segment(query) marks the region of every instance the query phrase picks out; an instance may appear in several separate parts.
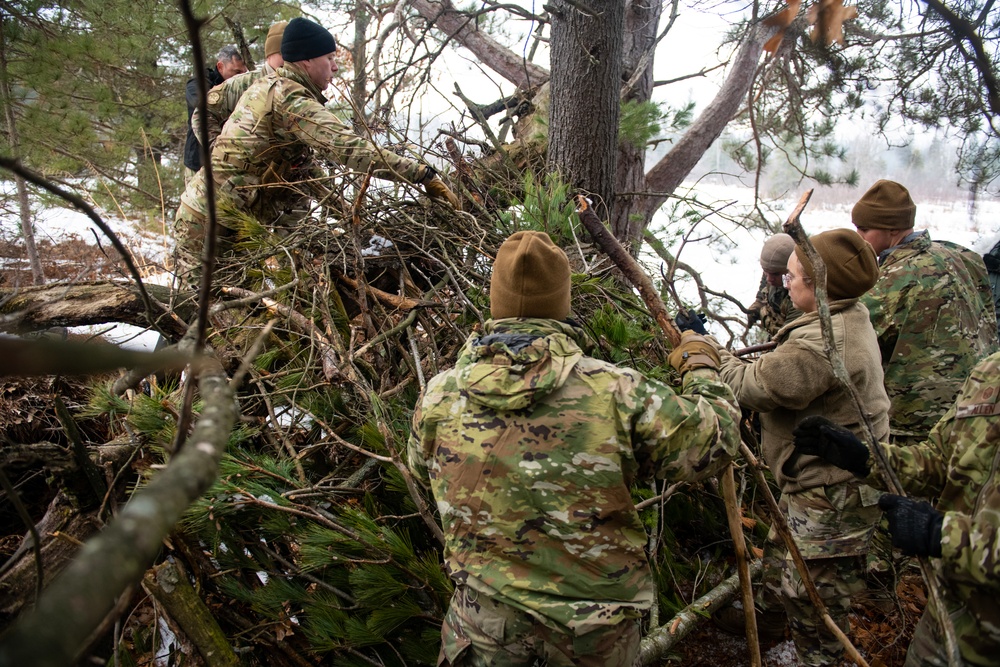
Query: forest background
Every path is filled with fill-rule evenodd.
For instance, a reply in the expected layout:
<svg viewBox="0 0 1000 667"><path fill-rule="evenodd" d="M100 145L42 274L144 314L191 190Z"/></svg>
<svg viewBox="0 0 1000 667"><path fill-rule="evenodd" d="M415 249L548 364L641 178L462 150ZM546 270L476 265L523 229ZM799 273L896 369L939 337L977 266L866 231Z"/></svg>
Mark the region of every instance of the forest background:
<svg viewBox="0 0 1000 667"><path fill-rule="evenodd" d="M860 2L854 19L838 3L581 1L448 4L419 0L388 3L194 2L193 15L207 19L193 39L181 3L0 1L0 90L4 111L2 216L8 262L3 272L3 328L10 334L119 321L154 330L175 347L148 358L89 348L6 349L3 398L4 564L0 571L0 609L8 632L0 643L0 658L59 665L85 659L138 665L155 655L264 664L424 664L432 662L450 585L441 572L435 517L400 461L410 411L426 378L450 364L465 335L486 317L489 257L514 228L544 228L569 250L574 264L574 310L598 343L597 354L672 382L664 362L667 349L638 299L576 223L570 194L587 192L616 237L644 260L673 309L680 300L711 313L715 330L742 344L756 340L740 322L744 305L692 251L715 256L758 242L775 229L802 191L816 187L812 208L840 211L881 176L903 181L920 205L958 205L975 234L995 233L1000 97L996 80L1000 17L992 1ZM171 218L181 190L180 151L185 131L181 91L195 59L243 36L248 60L260 62L264 34L273 21L305 13L318 19L338 37L343 75L330 104L363 135L441 168L463 197L466 214L449 213L406 188L331 169L339 204L309 211L296 235L280 238L259 221L239 219L241 261L219 263L196 306L182 285L155 285L170 265ZM653 641L674 614L727 577L733 556L716 486L684 488L635 488L648 527L661 602L646 626L645 665L665 658ZM100 250L35 243L34 221L67 204L102 224L158 239L113 248L102 228ZM753 480L740 474L747 540L759 546L767 521ZM207 348L208 359L185 372L149 375L150 365L176 367Z"/></svg>

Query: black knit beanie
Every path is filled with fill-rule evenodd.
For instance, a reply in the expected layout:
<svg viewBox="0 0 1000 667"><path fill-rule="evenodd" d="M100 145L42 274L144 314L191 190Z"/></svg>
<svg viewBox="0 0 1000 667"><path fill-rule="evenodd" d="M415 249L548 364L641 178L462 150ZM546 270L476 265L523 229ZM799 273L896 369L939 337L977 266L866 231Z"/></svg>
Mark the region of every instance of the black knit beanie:
<svg viewBox="0 0 1000 667"><path fill-rule="evenodd" d="M326 55L335 51L337 47L335 40L328 30L313 21L300 17L296 17L291 20L285 28L281 43L281 56L287 62L298 62Z"/></svg>

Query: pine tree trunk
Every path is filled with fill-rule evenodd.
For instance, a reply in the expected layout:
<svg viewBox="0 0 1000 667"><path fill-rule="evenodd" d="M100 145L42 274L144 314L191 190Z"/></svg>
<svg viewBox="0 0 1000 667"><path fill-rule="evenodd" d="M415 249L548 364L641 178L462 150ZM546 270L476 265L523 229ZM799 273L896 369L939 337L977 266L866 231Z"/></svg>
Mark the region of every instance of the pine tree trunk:
<svg viewBox="0 0 1000 667"><path fill-rule="evenodd" d="M561 173L563 180L594 195L594 206L599 217L607 220L613 207L618 138L625 3L620 0L593 0L584 5L561 2L553 12L552 26L551 79L551 101L549 125L548 169ZM594 14L585 13L592 7Z"/></svg>
<svg viewBox="0 0 1000 667"><path fill-rule="evenodd" d="M22 232L25 242L25 248L31 271L33 284L38 285L45 283L45 279L35 242L31 217L31 210L26 183L21 176L15 175L15 181ZM14 157L19 159L20 144L14 111L13 99L9 85L6 52L6 45L4 36L6 15L0 12L0 98L4 107L10 150Z"/></svg>
<svg viewBox="0 0 1000 667"><path fill-rule="evenodd" d="M622 79L628 80L635 79L635 83L623 95L622 102L646 102L650 100L653 88L653 58L645 56L655 43L662 7L661 2L628 2L625 15L625 35L622 59L623 65ZM618 240L636 256L641 245L641 236L648 222L640 215L633 217L638 211L640 201L637 194L645 189L645 147L638 147L628 142L619 142L615 188L616 196L610 224L613 233Z"/></svg>

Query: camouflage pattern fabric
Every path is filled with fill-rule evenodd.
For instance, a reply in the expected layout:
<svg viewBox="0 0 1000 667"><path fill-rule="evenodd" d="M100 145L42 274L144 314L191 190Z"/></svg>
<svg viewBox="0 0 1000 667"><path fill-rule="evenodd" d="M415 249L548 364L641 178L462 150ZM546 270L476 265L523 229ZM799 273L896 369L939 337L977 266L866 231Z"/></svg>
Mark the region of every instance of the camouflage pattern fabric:
<svg viewBox="0 0 1000 667"><path fill-rule="evenodd" d="M987 269L989 282L993 293L994 305L996 311L998 327L1000 327L1000 241L992 247L992 249L983 256L983 259Z"/></svg>
<svg viewBox="0 0 1000 667"><path fill-rule="evenodd" d="M639 650L641 637L638 618L632 618L612 626L604 626L579 636L557 632L534 619L531 615L500 602L465 586L457 586L442 626L442 645L438 661L438 666L463 667L532 667L539 658L549 667L617 667L634 664Z"/></svg>
<svg viewBox="0 0 1000 667"><path fill-rule="evenodd" d="M843 647L834 634L827 629L808 596L798 572L789 556L786 560L782 584L783 600L799 664L810 666L841 665L845 656ZM810 558L806 563L810 576L831 617L841 630L846 633L850 631L849 614L852 599L866 588L862 575L863 569L863 557Z"/></svg>
<svg viewBox="0 0 1000 667"><path fill-rule="evenodd" d="M788 526L813 580L832 618L845 633L849 631L848 615L852 598L865 590L864 555L880 513L877 503L880 494L865 484L853 480L823 487L817 487L788 495L783 498L787 509ZM782 579L782 598L799 662L803 665L837 665L844 655L840 641L827 628L810 601L790 556L786 554Z"/></svg>
<svg viewBox="0 0 1000 667"><path fill-rule="evenodd" d="M1000 354L995 353L978 364L963 385L956 401L920 445L903 447L882 443L882 447L908 493L930 499L937 498L936 507L945 514L942 530L942 558L931 559L946 608L955 626L964 663L971 665L996 665L1000 650L1000 548ZM933 637L915 635L906 665L947 665L942 643ZM936 632L937 620L917 626L922 633ZM940 611L929 607L923 618L936 618ZM869 480L876 483L875 473Z"/></svg>
<svg viewBox="0 0 1000 667"><path fill-rule="evenodd" d="M698 369L684 374L681 395L635 371L585 356L587 342L582 328L548 319L510 319L488 321L483 333L470 336L454 367L429 381L414 413L408 456L411 471L434 492L445 536L445 564L455 582L528 614L552 630L578 636L625 621L654 604L654 590L645 550L647 535L631 499L630 484L641 479L697 480L718 472L739 447L738 412L731 392L711 369Z"/></svg>
<svg viewBox="0 0 1000 667"><path fill-rule="evenodd" d="M300 207L304 198L326 196L325 172L315 160L317 155L340 164L348 170L360 173L372 170L375 177L405 182L421 182L427 174L428 166L382 149L356 134L324 106L325 97L295 63L284 66L254 82L243 95L215 143L212 152L212 166L217 195L230 201L237 210L251 214L264 225L276 225L288 214ZM177 215L178 239L199 248L207 213L204 172L200 172L185 188Z"/></svg>
<svg viewBox="0 0 1000 667"><path fill-rule="evenodd" d="M749 308L748 326L756 323L767 332L769 339L774 338L779 330L787 323L801 315L801 311L795 308L786 288L768 285L766 275L762 277L755 302Z"/></svg>
<svg viewBox="0 0 1000 667"><path fill-rule="evenodd" d="M883 254L880 279L863 298L878 336L887 393L891 401L890 426L894 438L904 438L911 442L923 439L953 401L960 386L978 360L997 348L997 321L985 267L981 256L956 244L932 241L926 232L920 232Z"/></svg>
<svg viewBox="0 0 1000 667"><path fill-rule="evenodd" d="M224 125L235 109L241 97L251 85L261 78L274 73L275 69L265 62L259 69L237 75L212 88L208 93L206 101L207 112L205 125L208 131L210 148L214 147L216 141L221 132ZM191 119L191 126L197 139L201 141L202 121L200 108L196 107L193 112Z"/></svg>

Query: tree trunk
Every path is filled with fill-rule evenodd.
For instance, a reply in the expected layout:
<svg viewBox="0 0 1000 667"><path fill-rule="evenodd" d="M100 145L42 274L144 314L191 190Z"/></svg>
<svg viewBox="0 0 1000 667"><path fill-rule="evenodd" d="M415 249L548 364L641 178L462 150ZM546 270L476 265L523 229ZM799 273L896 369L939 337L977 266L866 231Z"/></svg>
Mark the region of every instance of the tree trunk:
<svg viewBox="0 0 1000 667"><path fill-rule="evenodd" d="M618 0L593 0L586 5L596 13L590 14L580 5L560 2L552 15L551 74L551 102L549 124L548 169L561 173L563 180L594 195L594 206L599 217L607 220L613 208L617 158L625 3Z"/></svg>
<svg viewBox="0 0 1000 667"><path fill-rule="evenodd" d="M150 326L138 289L131 285L107 281L68 286L64 285L41 286L16 290L0 289L0 315L6 315L0 330L17 333L40 330L57 326L67 327L118 322L144 327ZM162 329L180 338L187 328L173 318L164 316L159 322ZM146 285L147 291L155 299L166 304L170 299L170 288L154 285ZM185 321L193 316L192 306L173 311Z"/></svg>
<svg viewBox="0 0 1000 667"><path fill-rule="evenodd" d="M629 80L637 76L636 82L624 96L622 102L646 102L650 100L653 88L653 58L643 58L649 49L654 48L662 7L660 2L635 0L628 3L625 14L625 34L622 60L623 64L622 78ZM645 147L637 147L628 142L619 142L615 186L616 196L610 224L614 236L635 255L641 245L641 238L645 225L642 217L633 219L640 201L634 193L643 192L645 183Z"/></svg>
<svg viewBox="0 0 1000 667"><path fill-rule="evenodd" d="M354 76L352 84L352 100L355 111L355 122L363 126L366 122L365 113L365 107L367 103L366 79L367 73L365 65L367 61L366 50L366 33L370 18L365 3L361 0L357 0L355 7L355 18L354 23L355 29L352 56L354 67Z"/></svg>
<svg viewBox="0 0 1000 667"><path fill-rule="evenodd" d="M20 175L14 175L22 232L25 242L25 248L31 271L33 284L38 285L45 283L45 279L35 242L31 217L31 208L25 181ZM20 159L20 145L12 96L9 83L6 53L5 30L6 15L0 11L0 96L5 112L5 120L7 125L9 148L14 159Z"/></svg>

